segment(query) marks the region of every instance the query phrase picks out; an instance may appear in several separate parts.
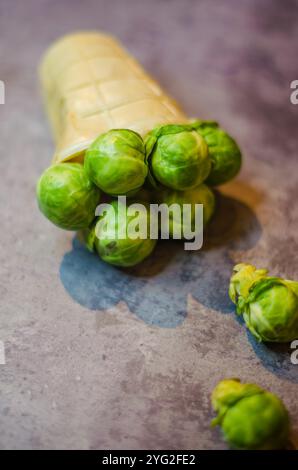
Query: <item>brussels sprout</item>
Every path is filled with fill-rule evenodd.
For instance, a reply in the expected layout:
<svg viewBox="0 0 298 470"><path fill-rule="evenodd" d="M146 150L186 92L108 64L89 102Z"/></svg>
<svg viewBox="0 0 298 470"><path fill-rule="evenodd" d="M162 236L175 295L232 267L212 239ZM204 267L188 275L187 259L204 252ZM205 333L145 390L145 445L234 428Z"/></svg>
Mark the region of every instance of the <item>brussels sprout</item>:
<svg viewBox="0 0 298 470"><path fill-rule="evenodd" d="M86 153L84 163L86 171L91 180L101 189L106 193L110 195L133 195L141 188L147 175L147 167L145 163L145 149L143 141L140 135L133 131L125 129L113 130L99 136L90 146Z"/></svg>
<svg viewBox="0 0 298 470"><path fill-rule="evenodd" d="M227 379L220 382L215 388L212 393L211 400L213 408L219 415L212 421L212 426L220 425L225 439L231 447L240 449L269 450L284 448L289 437L289 418L287 410L281 400L275 395L254 384L244 384L240 383L239 379Z"/></svg>
<svg viewBox="0 0 298 470"><path fill-rule="evenodd" d="M95 217L95 210L99 202L100 196L100 191L89 179L80 163L60 163L52 166L45 170L38 182L37 187L37 198L39 207L42 213L52 222L59 227L68 230L76 230L88 227Z"/></svg>
<svg viewBox="0 0 298 470"><path fill-rule="evenodd" d="M234 267L234 272L231 278L229 293L231 299L236 305L238 314L242 314L246 325L251 332L259 341L274 342L289 342L298 337L298 282L286 280L280 278L267 276L267 270L263 269L256 269L253 265L247 264L239 264Z"/></svg>
<svg viewBox="0 0 298 470"><path fill-rule="evenodd" d="M192 231L200 229L198 227L194 227L195 217L195 204L203 204L203 220L204 226L208 223L214 212L215 208L215 197L213 192L209 187L204 184L202 184L193 189L182 191L176 191L168 189L162 190L159 195L159 202L164 203L169 207L173 204L178 204L182 210L184 204L191 204L191 218L190 222ZM183 219L178 214L178 218L175 211L169 211L169 233L172 238L175 233L182 235L188 227L188 221Z"/></svg>
<svg viewBox="0 0 298 470"><path fill-rule="evenodd" d="M77 236L79 240L83 243L90 252L94 252L95 248L95 241L96 235L95 230L97 219L95 219L95 221L87 228L78 231Z"/></svg>
<svg viewBox="0 0 298 470"><path fill-rule="evenodd" d="M194 188L203 182L207 177L210 171L211 163L206 142L191 125L167 125L156 128L147 135L145 140L146 150L146 158L150 167L150 171L149 176L151 184L158 185L158 182L167 187L178 190L185 190Z"/></svg>
<svg viewBox="0 0 298 470"><path fill-rule="evenodd" d="M156 240L150 240L149 235L150 211L144 203L139 204L137 212L133 213L129 211L133 208L131 204L127 205L119 201L114 200L109 204L104 213L100 216L95 228L96 237L94 237L94 248L103 260L109 263L117 266L128 267L138 264L151 254L156 244ZM133 229L132 224L136 229L136 231L140 231L140 235L133 239L128 230ZM144 228L144 233L140 227Z"/></svg>
<svg viewBox="0 0 298 470"><path fill-rule="evenodd" d="M242 159L241 152L237 144L233 138L222 129L218 125L216 122L210 121L197 121L193 124L199 134L203 136L208 146L210 156L212 163L211 170L206 181L206 183L212 186L216 186L225 183L235 177L238 173L240 171Z"/></svg>

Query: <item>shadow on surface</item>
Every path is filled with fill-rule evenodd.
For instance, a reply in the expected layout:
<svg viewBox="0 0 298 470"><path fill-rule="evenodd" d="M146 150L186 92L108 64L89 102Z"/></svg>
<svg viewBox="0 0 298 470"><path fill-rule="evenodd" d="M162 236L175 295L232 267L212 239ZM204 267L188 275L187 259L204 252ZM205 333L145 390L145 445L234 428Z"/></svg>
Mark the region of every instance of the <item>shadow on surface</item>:
<svg viewBox="0 0 298 470"><path fill-rule="evenodd" d="M242 315L235 315L235 320L243 327L243 332L247 334L247 339L251 345L254 352L258 357L265 368L278 377L291 382L298 383L298 369L297 365L291 363L291 354L294 350L290 348L290 343L267 343L259 342L247 328L243 319Z"/></svg>
<svg viewBox="0 0 298 470"><path fill-rule="evenodd" d="M60 276L65 289L75 301L92 310L101 310L109 308L121 301L125 301L131 312L148 324L168 328L180 326L187 314L187 297L190 293L199 302L207 307L226 313L234 310L227 293L233 262L229 255L229 250L248 249L254 246L261 234L261 227L254 213L243 203L229 197L218 195L218 207L215 215L205 236L205 244L203 249L197 252L183 251L183 242L167 241L159 242L152 256L136 267L128 269L120 269L105 263L95 254L89 253L75 237L72 250L64 255L60 268Z"/></svg>
<svg viewBox="0 0 298 470"><path fill-rule="evenodd" d="M277 376L283 379L293 382L298 383L298 369L297 365L291 363L291 355L292 351L289 343L259 343L248 331L248 339L251 344L254 351L257 355L261 361L265 368Z"/></svg>

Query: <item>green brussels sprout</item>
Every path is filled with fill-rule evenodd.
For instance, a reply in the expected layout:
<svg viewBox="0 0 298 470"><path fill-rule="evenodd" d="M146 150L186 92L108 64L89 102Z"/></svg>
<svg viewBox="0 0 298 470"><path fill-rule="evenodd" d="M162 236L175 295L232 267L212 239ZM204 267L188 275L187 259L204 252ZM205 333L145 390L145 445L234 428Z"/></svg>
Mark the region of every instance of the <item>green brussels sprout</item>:
<svg viewBox="0 0 298 470"><path fill-rule="evenodd" d="M160 203L163 203L170 207L173 204L178 204L182 210L184 204L191 204L191 215L190 219L191 229L193 232L195 229L194 225L195 221L195 204L203 204L203 222L204 226L208 223L214 212L215 208L215 197L213 192L209 187L204 184L202 184L193 189L182 191L176 191L168 189L165 189L160 192L158 199ZM174 234L181 234L185 233L185 229L188 229L188 221L182 220L181 216L177 216L175 211L169 211L169 233L172 238ZM196 227L197 231L198 227Z"/></svg>
<svg viewBox="0 0 298 470"><path fill-rule="evenodd" d="M241 152L235 140L222 129L218 125L217 123L209 121L197 121L194 125L196 129L204 138L208 146L210 156L212 163L210 172L206 180L206 184L213 186L220 185L227 182L236 176L240 170L242 159Z"/></svg>
<svg viewBox="0 0 298 470"><path fill-rule="evenodd" d="M89 227L82 229L77 233L77 237L80 242L85 245L85 246L90 252L94 252L95 246L95 241L96 235L95 230L97 219L95 219L95 220Z"/></svg>
<svg viewBox="0 0 298 470"><path fill-rule="evenodd" d="M289 418L288 413L282 401L275 395L254 384L244 384L240 383L239 379L225 379L218 383L212 393L211 400L213 408L218 415L212 422L212 426L220 425L225 439L231 447L239 449L258 450L271 450L284 448L289 438Z"/></svg>
<svg viewBox="0 0 298 470"><path fill-rule="evenodd" d="M234 272L231 278L229 293L231 299L236 305L237 314L242 314L246 325L251 332L259 341L272 342L290 342L298 337L298 282L267 276L267 270L263 269L256 269L253 265L247 264L239 264L234 267Z"/></svg>
<svg viewBox="0 0 298 470"><path fill-rule="evenodd" d="M52 222L59 227L68 230L76 230L88 227L95 217L95 211L100 199L100 191L89 179L82 164L78 163L60 163L52 166L45 170L38 181L37 188L37 197L39 208L44 215Z"/></svg>
<svg viewBox="0 0 298 470"><path fill-rule="evenodd" d="M146 152L146 158L150 169L149 178L151 184L158 186L158 182L167 187L177 190L185 190L194 188L203 182L207 177L211 168L211 161L208 152L208 147L203 137L190 125L167 125L156 128L147 135L145 140Z"/></svg>
<svg viewBox="0 0 298 470"><path fill-rule="evenodd" d="M101 189L106 193L110 195L134 195L142 186L147 175L147 167L145 163L145 150L144 143L140 135L131 130L123 129L111 130L101 135L94 141L86 152L84 164L86 172L91 180Z"/></svg>
<svg viewBox="0 0 298 470"><path fill-rule="evenodd" d="M142 261L151 254L156 244L156 240L151 240L149 237L150 212L148 206L143 203L139 204L136 212L131 210L133 202L126 206L123 202L114 200L107 207L96 223L95 230L96 237L89 235L88 240L93 240L94 248L103 260L113 265L125 267L134 266ZM134 229L140 234L133 238L130 234L130 229Z"/></svg>

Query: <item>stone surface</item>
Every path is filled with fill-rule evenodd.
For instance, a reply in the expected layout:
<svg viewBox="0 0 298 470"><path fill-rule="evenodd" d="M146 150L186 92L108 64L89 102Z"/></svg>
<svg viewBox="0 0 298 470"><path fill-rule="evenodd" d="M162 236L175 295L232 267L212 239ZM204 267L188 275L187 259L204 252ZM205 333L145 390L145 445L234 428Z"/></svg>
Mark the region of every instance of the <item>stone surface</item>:
<svg viewBox="0 0 298 470"><path fill-rule="evenodd" d="M294 433L298 431L298 411L297 398L298 366L290 364L290 346L266 346L257 344L234 315L234 309L227 297L227 284L234 262L246 261L271 269L273 274L298 278L297 204L298 192L297 138L298 108L290 103L290 82L297 78L298 3L294 1L255 0L205 1L186 0L68 1L52 2L41 0L16 1L0 0L0 78L6 85L6 105L0 105L1 235L0 260L0 339L5 345L6 365L0 365L0 448L167 449L225 449L219 431L208 428L211 417L209 394L218 380L229 376L254 381L280 395L288 406L293 422ZM105 265L84 251L72 234L57 230L38 213L35 200L35 183L42 170L50 163L53 145L39 94L37 67L42 54L51 41L67 32L90 28L113 32L192 116L218 120L236 137L244 151L245 161L240 177L222 189L218 212L209 230L204 249L197 253L184 253L176 243L161 243L153 258L140 267L124 272Z"/></svg>

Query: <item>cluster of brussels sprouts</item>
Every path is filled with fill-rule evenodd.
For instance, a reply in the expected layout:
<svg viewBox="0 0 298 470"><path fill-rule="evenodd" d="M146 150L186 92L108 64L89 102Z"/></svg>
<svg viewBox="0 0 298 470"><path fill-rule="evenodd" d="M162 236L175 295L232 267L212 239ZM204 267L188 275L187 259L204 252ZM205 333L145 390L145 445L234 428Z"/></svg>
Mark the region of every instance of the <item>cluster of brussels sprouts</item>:
<svg viewBox="0 0 298 470"><path fill-rule="evenodd" d="M239 171L241 164L241 153L235 141L214 122L196 121L185 125L167 125L154 128L144 139L134 131L126 129L115 129L99 136L90 146L85 154L84 163L59 163L48 168L42 175L37 186L37 197L40 210L51 222L66 230L82 230L88 248L97 252L104 261L119 266L132 266L144 260L154 249L157 240L140 238L132 239L128 236L121 238L110 234L117 233L114 220L115 211L119 213L119 201L113 198L122 195L129 197L133 202L144 199L144 188L146 188L146 198L148 203L153 202L164 203L170 207L173 203L181 205L191 203L191 219L193 223L196 204L203 204L204 218L204 225L210 220L215 208L215 196L210 186L222 184L234 177ZM95 217L95 210L103 194L112 200L111 208L98 218ZM181 222L172 217L169 222L169 232L171 237L178 229L181 234ZM108 231L97 230L97 224L104 216ZM128 224L131 217L124 217L116 223ZM149 218L148 212L140 217Z"/></svg>
<svg viewBox="0 0 298 470"><path fill-rule="evenodd" d="M190 124L160 126L151 131L144 139L135 132L125 129L112 130L98 137L86 151L84 163L60 163L47 168L37 183L37 197L40 210L54 224L66 230L78 230L88 249L97 253L104 261L117 266L128 267L139 263L149 256L156 244L155 239L128 236L127 226L132 218L128 210L130 205L121 206L122 202L115 197L126 195L132 202L141 201L145 210L138 214L148 225L150 214L146 206L151 202L159 202L167 206L191 204L191 224L195 218L195 204L203 204L203 225L207 224L215 211L215 196L211 188L229 181L239 172L241 165L241 153L235 141L214 122L196 121ZM289 419L287 411L279 398L253 384L242 384L237 378L220 381L212 393L212 405L218 415L211 424L221 426L226 440L232 447L242 449L280 449L286 444L289 433ZM298 282L268 276L266 269L258 269L248 264L237 264L230 281L229 296L236 305L237 313L243 315L246 326L259 341L282 342L290 341L298 337ZM176 232L183 233L180 220L171 215L169 222L169 233L173 238ZM102 215L96 216L96 209L101 199L109 201L109 207ZM124 237L117 237L119 226Z"/></svg>

